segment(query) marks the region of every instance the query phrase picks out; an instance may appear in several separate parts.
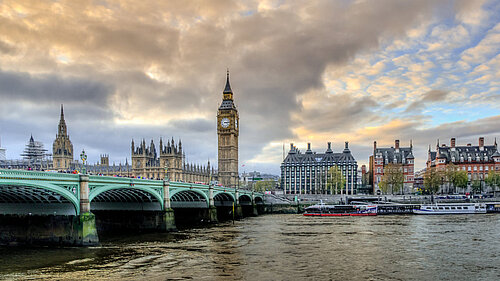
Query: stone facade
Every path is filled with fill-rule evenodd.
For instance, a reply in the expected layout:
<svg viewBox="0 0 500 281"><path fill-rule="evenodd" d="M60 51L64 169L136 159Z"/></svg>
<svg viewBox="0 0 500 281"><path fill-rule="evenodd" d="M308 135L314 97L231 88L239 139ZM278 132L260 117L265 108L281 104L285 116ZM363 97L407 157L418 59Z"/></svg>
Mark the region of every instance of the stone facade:
<svg viewBox="0 0 500 281"><path fill-rule="evenodd" d="M219 108L217 116L218 148L218 180L221 185L231 187L237 187L239 182L238 165L238 147L239 125L239 118L237 110L233 100L233 93L230 86L229 79L229 71L227 75L226 85L223 94L223 100Z"/></svg>
<svg viewBox="0 0 500 281"><path fill-rule="evenodd" d="M63 106L61 104L61 110L60 119L58 127L58 132L54 141L53 146L53 165L52 169L59 171L65 171L69 170L71 166L74 159L73 146L69 138L65 121L64 116Z"/></svg>
<svg viewBox="0 0 500 281"><path fill-rule="evenodd" d="M176 144L173 139L165 145L160 137L158 154L153 139L148 147L144 139L137 148L132 139L132 176L139 177L157 179L163 179L167 178L172 181L197 182L208 183L211 179L214 180L215 171L210 165L210 161L204 166L196 165L185 163L185 159L181 140Z"/></svg>

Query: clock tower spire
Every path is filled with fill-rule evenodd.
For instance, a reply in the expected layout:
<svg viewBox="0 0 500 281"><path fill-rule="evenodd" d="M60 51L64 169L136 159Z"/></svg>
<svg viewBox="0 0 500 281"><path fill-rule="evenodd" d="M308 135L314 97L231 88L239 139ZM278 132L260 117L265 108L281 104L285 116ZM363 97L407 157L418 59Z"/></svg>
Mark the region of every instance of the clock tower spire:
<svg viewBox="0 0 500 281"><path fill-rule="evenodd" d="M238 147L239 125L239 118L237 110L233 100L233 92L230 85L229 78L229 70L227 70L226 84L223 93L223 100L218 110L217 119L218 145L218 180L223 186L232 187L237 187L239 179L238 170Z"/></svg>

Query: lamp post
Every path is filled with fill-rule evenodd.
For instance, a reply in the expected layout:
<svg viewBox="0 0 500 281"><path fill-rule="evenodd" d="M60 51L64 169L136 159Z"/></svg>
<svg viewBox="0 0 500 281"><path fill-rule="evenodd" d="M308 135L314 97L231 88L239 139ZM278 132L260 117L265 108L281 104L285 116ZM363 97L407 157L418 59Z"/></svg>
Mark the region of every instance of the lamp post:
<svg viewBox="0 0 500 281"><path fill-rule="evenodd" d="M83 149L81 155L80 153L80 158L82 161L82 174L86 174L85 161L86 163L87 157L87 156L84 150Z"/></svg>

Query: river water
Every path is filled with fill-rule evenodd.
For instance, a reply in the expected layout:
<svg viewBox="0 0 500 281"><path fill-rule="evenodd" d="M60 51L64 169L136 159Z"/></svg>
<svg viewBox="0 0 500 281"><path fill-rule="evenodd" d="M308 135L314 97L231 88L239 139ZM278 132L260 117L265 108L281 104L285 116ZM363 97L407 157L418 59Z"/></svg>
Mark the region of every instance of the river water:
<svg viewBox="0 0 500 281"><path fill-rule="evenodd" d="M269 215L245 219L240 221L219 224L212 227L183 230L172 234L147 234L103 239L101 246L89 248L0 248L0 280L196 280L500 280L500 214L472 215L345 217L305 217L301 215Z"/></svg>

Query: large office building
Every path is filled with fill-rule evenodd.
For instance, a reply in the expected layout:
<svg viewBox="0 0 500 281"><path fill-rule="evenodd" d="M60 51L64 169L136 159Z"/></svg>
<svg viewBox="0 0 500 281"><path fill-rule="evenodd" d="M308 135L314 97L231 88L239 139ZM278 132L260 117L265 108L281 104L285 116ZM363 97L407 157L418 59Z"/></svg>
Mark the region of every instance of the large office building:
<svg viewBox="0 0 500 281"><path fill-rule="evenodd" d="M304 154L291 143L290 150L281 165L281 185L285 194L354 194L357 188L357 171L358 167L357 163L348 147L348 142L346 142L344 150L340 153L334 153L329 142L326 151L322 153L313 152L309 143L306 151ZM333 189L327 184L332 181L331 175L328 171L335 166L340 170L345 180L345 185L337 189Z"/></svg>

